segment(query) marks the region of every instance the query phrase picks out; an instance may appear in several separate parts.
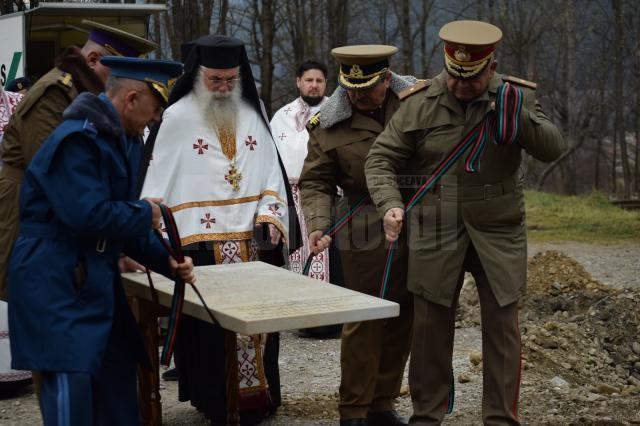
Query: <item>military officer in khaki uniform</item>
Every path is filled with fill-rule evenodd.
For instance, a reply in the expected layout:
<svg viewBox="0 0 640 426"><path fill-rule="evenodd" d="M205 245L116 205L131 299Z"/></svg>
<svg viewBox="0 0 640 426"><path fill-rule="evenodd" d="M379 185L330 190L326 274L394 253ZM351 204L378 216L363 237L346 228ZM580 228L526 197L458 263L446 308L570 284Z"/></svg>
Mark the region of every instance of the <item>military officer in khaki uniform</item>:
<svg viewBox="0 0 640 426"><path fill-rule="evenodd" d="M404 226L408 228L409 248L408 288L414 295L414 334L409 376L414 413L409 424L422 425L441 424L451 388L453 339L456 306L465 270L473 274L479 295L482 321L483 377L482 421L488 425L519 425L517 410L520 379L520 343L517 302L525 291L527 253L522 178L519 172L522 148L541 161L551 161L559 157L565 147L560 131L550 122L535 99L535 84L496 73L495 47L502 36L500 29L487 23L472 21L457 21L445 25L440 31L445 53L445 70L426 87L417 87L404 100L384 132L378 137L367 158L365 171L371 195L384 219L385 232L390 241L395 240ZM404 219L403 198L395 184L390 184L388 179L398 175L429 176L454 147L495 105L496 89L505 82L519 86L524 96L518 123L519 132L514 144L501 146L489 142L485 149L479 173L465 172L465 156L456 161L439 184Z"/></svg>
<svg viewBox="0 0 640 426"><path fill-rule="evenodd" d="M368 196L364 173L364 160L372 144L399 106L398 93L412 86L417 80L412 77L400 77L389 70L388 58L398 50L391 46L368 45L342 47L331 50L340 65L339 86L322 108L310 121L308 151L299 182L311 249L317 254L329 245L330 238L322 235L332 223L363 197ZM400 303L400 316L394 319L344 324L341 346L340 425L403 425L407 422L394 411L394 399L398 396L410 345L412 318L412 299L406 289L406 246L402 248L395 258L392 268L393 279L386 297ZM382 278L386 253L384 234L381 221L373 205L369 206L355 216L349 226L336 235L336 244L342 260L345 285L350 289L377 296ZM337 186L344 190L344 197L335 205Z"/></svg>
<svg viewBox="0 0 640 426"><path fill-rule="evenodd" d="M109 69L100 63L101 56L111 55L136 57L147 53L156 48L156 44L116 28L90 21L84 19L83 24L91 30L84 46L80 49L70 46L57 58L55 67L36 82L25 96L12 116L6 130L0 152L0 157L3 163L0 169L0 299L6 300L6 277L9 257L18 233L19 222L18 202L21 182L24 171L42 144L49 135L62 121L63 112L77 95L84 91L90 91L97 94L104 91L104 86L109 74Z"/></svg>

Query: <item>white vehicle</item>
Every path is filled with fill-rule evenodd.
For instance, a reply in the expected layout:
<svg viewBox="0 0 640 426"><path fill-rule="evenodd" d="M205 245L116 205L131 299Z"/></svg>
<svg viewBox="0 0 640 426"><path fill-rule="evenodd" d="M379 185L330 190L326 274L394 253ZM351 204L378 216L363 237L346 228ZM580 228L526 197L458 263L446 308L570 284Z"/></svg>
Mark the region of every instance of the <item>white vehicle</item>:
<svg viewBox="0 0 640 426"><path fill-rule="evenodd" d="M41 2L38 7L28 10L0 16L0 85L4 87L9 82L18 77L27 76L34 82L41 76L54 67L55 57L66 47L73 44L82 46L86 40L88 32L80 23L84 18L119 28L142 37L147 37L150 16L166 10L166 4L125 4L103 3L51 3Z"/></svg>

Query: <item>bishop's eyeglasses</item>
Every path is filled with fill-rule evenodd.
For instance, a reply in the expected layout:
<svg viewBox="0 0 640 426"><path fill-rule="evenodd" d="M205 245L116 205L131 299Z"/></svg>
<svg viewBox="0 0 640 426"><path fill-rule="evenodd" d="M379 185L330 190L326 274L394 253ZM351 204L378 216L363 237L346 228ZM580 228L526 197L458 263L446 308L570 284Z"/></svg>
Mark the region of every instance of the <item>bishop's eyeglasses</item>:
<svg viewBox="0 0 640 426"><path fill-rule="evenodd" d="M223 85L230 87L234 86L239 80L240 82L240 77L236 77L224 79L222 79L215 77L208 77L209 81L211 82L214 87L219 87Z"/></svg>

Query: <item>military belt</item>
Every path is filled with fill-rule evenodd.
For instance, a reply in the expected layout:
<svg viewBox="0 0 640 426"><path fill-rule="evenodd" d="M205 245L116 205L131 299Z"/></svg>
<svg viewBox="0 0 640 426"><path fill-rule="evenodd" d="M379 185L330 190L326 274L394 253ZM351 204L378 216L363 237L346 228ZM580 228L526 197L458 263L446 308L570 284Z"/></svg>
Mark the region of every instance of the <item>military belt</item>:
<svg viewBox="0 0 640 426"><path fill-rule="evenodd" d="M22 222L20 225L20 236L37 237L58 240L68 240L72 239L70 230L56 224L40 222Z"/></svg>
<svg viewBox="0 0 640 426"><path fill-rule="evenodd" d="M512 177L501 182L493 184L488 184L477 186L466 186L451 184L439 184L434 186L432 192L444 201L470 201L489 200L507 194L512 193L516 187L515 181Z"/></svg>
<svg viewBox="0 0 640 426"><path fill-rule="evenodd" d="M16 167L4 164L0 168L0 177L4 178L10 181L20 184L22 181L24 174L24 170Z"/></svg>
<svg viewBox="0 0 640 426"><path fill-rule="evenodd" d="M50 239L60 241L73 241L83 247L91 248L95 248L96 252L101 253L110 252L109 248L110 244L108 244L109 240L103 239L97 239L89 237L78 237L74 235L70 229L64 226L52 223L40 222L21 222L20 227L19 234L28 237L36 237Z"/></svg>

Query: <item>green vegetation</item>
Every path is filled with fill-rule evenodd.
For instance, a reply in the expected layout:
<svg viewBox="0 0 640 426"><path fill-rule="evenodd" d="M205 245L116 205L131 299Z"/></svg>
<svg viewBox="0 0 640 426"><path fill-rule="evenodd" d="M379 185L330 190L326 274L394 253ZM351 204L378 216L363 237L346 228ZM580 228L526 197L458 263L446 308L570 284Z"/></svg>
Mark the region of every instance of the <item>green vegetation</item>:
<svg viewBox="0 0 640 426"><path fill-rule="evenodd" d="M623 242L640 243L640 211L627 211L612 205L604 194L597 192L581 196L565 196L533 191L525 191L528 234L531 239L547 241L568 240L588 242L609 243Z"/></svg>

